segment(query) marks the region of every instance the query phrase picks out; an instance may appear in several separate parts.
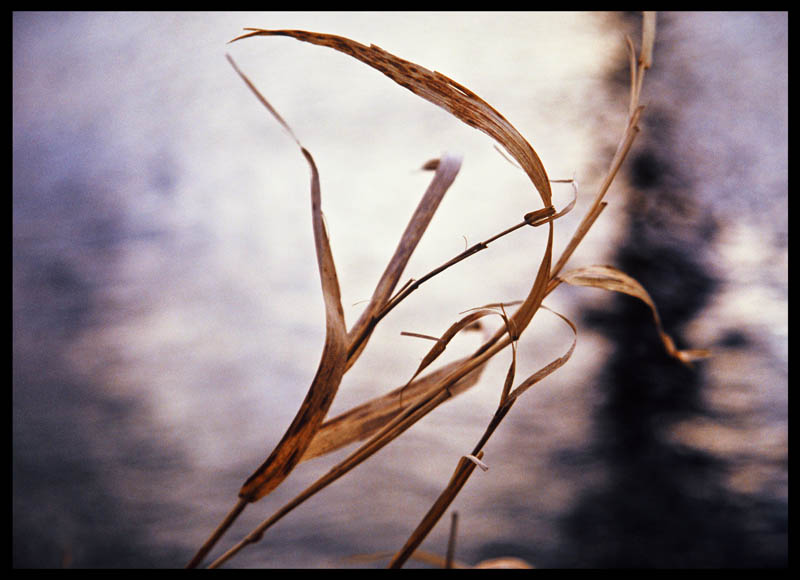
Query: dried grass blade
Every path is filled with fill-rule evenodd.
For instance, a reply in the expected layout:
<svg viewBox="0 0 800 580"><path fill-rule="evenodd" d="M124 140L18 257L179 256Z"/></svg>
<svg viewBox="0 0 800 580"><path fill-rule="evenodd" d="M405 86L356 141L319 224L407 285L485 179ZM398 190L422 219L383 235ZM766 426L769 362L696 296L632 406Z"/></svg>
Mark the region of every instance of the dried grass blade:
<svg viewBox="0 0 800 580"><path fill-rule="evenodd" d="M710 351L703 349L696 349L680 350L676 348L674 342L670 336L664 332L661 320L656 306L648 293L636 280L612 266L602 265L596 265L569 271L560 275L560 280L572 285L594 287L624 293L639 299L648 305L651 310L659 335L668 354L689 365L693 361L711 357Z"/></svg>
<svg viewBox="0 0 800 580"><path fill-rule="evenodd" d="M434 345L424 357L411 379L412 381L426 368L431 364L445 351L447 344L462 330L470 326L479 319L488 315L500 315L496 311L488 309L472 311L466 316L453 323L437 341Z"/></svg>
<svg viewBox="0 0 800 580"><path fill-rule="evenodd" d="M644 106L637 106L632 112L625 131L612 160L607 173L596 194L592 205L585 215L552 270L552 276L557 277L607 204L603 200L623 163L639 132L638 122L644 110Z"/></svg>
<svg viewBox="0 0 800 580"><path fill-rule="evenodd" d="M232 59L228 57L235 70L270 112L289 132L297 143L311 170L312 225L325 308L326 336L321 359L315 376L304 400L293 421L276 447L261 466L246 480L239 493L240 498L253 502L265 496L279 485L295 467L311 442L333 400L345 370L347 343L347 336L337 274L321 210L321 190L318 170L311 154L302 146L286 123L249 80L236 66Z"/></svg>
<svg viewBox="0 0 800 580"><path fill-rule="evenodd" d="M559 317L567 323L573 331L573 340L571 346L564 355L552 361L547 365L528 377L509 394L508 400L512 401L518 397L525 391L535 384L543 379L565 364L571 357L577 344L577 328L568 318L544 306L540 308L548 310Z"/></svg>
<svg viewBox="0 0 800 580"><path fill-rule="evenodd" d="M644 11L643 16L642 45L639 62L644 69L649 69L652 65L652 57L655 38L656 24L656 11Z"/></svg>
<svg viewBox="0 0 800 580"><path fill-rule="evenodd" d="M545 169L534 149L516 129L496 110L470 90L444 75L398 57L374 45L368 46L341 36L297 30L268 30L253 28L245 28L247 33L235 38L231 42L256 36L286 36L316 45L325 46L349 55L374 68L417 95L443 108L467 124L489 135L507 150L525 171L538 191L546 207L551 205L551 190Z"/></svg>
<svg viewBox="0 0 800 580"><path fill-rule="evenodd" d="M457 333L469 327L481 318L490 315L502 315L508 326L509 322L505 315L490 309L474 310L450 326L440 338L435 338L436 343L425 356L407 384L384 395L352 409L324 423L317 434L303 457L302 461L333 451L357 440L363 440L370 436L395 416L404 408L432 395L446 384L451 396L459 394L474 385L480 378L484 365L474 368L467 373L458 375L448 383L447 379L457 373L467 361L467 358L455 361L419 379L421 372L431 364L443 353L447 345Z"/></svg>
<svg viewBox="0 0 800 580"><path fill-rule="evenodd" d="M429 397L442 388L442 381L461 365L465 359L461 359L450 363L426 375L416 378L409 384L399 387L384 395L373 399L324 422L301 459L303 461L332 452L354 442L364 440L372 436L405 409ZM450 395L455 396L469 389L477 383L486 365L475 369L459 379L449 387Z"/></svg>
<svg viewBox="0 0 800 580"><path fill-rule="evenodd" d="M511 344L512 348L512 359L506 374L503 388L501 392L500 403L501 405L506 402L511 391L511 389L515 377L517 360L517 344L515 339ZM511 332L509 328L509 333Z"/></svg>
<svg viewBox="0 0 800 580"><path fill-rule="evenodd" d="M437 499L401 549L394 557L389 564L388 568L401 568L436 524L458 494L476 467L476 463L462 457L459 462L447 486ZM474 455L480 460L484 456L482 451Z"/></svg>
<svg viewBox="0 0 800 580"><path fill-rule="evenodd" d="M209 567L214 568L218 567L234 556L246 546L260 541L265 531L305 501L353 469L400 435L422 418L451 396L447 388L441 388L419 403L406 409L381 429L367 442L317 480L297 496L260 524L254 530L238 543L212 563Z"/></svg>
<svg viewBox="0 0 800 580"><path fill-rule="evenodd" d="M536 277L528 295L509 319L509 327L514 330L516 337L520 336L527 327L538 309L547 292L552 258L553 234L553 223L549 222L548 238L544 255L538 269ZM507 329L498 329L494 336L477 350L473 357L491 357L515 339L515 337L509 337L503 341L499 340L507 333Z"/></svg>
<svg viewBox="0 0 800 580"><path fill-rule="evenodd" d="M461 167L461 157L445 154L436 164L433 179L411 218L391 259L379 281L369 303L360 317L348 334L348 369L353 365L366 345L369 335L374 327L374 320L389 300L410 258L445 194L453 182Z"/></svg>

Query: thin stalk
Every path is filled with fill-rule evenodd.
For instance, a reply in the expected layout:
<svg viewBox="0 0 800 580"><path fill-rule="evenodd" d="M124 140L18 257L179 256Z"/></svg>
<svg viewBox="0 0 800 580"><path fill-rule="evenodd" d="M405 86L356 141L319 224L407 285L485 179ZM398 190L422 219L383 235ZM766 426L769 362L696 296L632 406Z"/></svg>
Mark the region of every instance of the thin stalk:
<svg viewBox="0 0 800 580"><path fill-rule="evenodd" d="M420 278L406 283L369 322L351 344L348 351L348 358L352 357L358 350L361 344L371 333L376 325L392 310L425 282L480 251L488 248L489 244L527 225L535 227L549 222L564 213L556 214L554 207L550 207L528 213L523 221L500 232L481 242L477 243L443 264L432 270Z"/></svg>
<svg viewBox="0 0 800 580"><path fill-rule="evenodd" d="M445 569L452 569L454 560L455 548L455 544L457 535L458 517L458 512L454 511L451 517L451 525L446 554L445 565Z"/></svg>
<svg viewBox="0 0 800 580"><path fill-rule="evenodd" d="M198 566L220 538L227 530L248 504L248 500L244 498L240 498L234 507L201 547L192 559L186 566L187 569L192 569Z"/></svg>
<svg viewBox="0 0 800 580"><path fill-rule="evenodd" d="M604 207L603 199L616 176L632 145L639 132L638 121L644 108L643 106L638 106L630 118L623 138L610 165L608 172L600 186L592 204L556 263L551 270L551 279L558 275L583 239Z"/></svg>
<svg viewBox="0 0 800 580"><path fill-rule="evenodd" d="M436 524L458 494L474 470L476 464L462 457L447 487L445 488L401 549L390 562L388 568L401 568L419 546ZM508 412L517 398L513 398L500 405L479 441L473 450L472 455L481 460L484 454L482 449Z"/></svg>
<svg viewBox="0 0 800 580"><path fill-rule="evenodd" d="M389 564L388 568L401 568L438 521L443 513L460 491L477 465L471 461L462 457L459 462L448 485L428 512L418 527L403 547L394 557ZM482 458L483 453L477 455L478 460Z"/></svg>
<svg viewBox="0 0 800 580"><path fill-rule="evenodd" d="M344 475L392 441L440 404L450 397L449 391L445 388L435 394L430 398L410 408L400 416L394 419L370 440L344 460L332 468L324 475L277 511L269 518L265 520L243 539L212 563L208 568L217 568L231 558L248 545L260 541L265 531L305 501Z"/></svg>

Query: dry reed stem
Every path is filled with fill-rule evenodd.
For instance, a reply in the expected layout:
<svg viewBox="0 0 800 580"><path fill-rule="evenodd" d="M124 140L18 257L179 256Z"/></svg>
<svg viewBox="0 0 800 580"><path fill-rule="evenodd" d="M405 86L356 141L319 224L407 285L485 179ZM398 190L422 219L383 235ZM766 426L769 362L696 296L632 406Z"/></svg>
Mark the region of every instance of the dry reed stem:
<svg viewBox="0 0 800 580"><path fill-rule="evenodd" d="M398 568L412 555L467 481L483 454L483 448L519 396L526 390L565 364L573 354L578 336L574 323L556 312L571 328L575 336L568 351L513 387L516 369L516 342L542 305L542 300L562 282L624 292L645 301L651 307L657 327L668 352L685 363L707 355L701 350L678 351L663 330L655 306L644 289L634 280L609 267L591 267L560 273L606 205L604 198L639 132L638 121L644 108L639 104L644 74L651 65L655 28L655 14L645 13L641 50L638 62L630 38L631 86L628 124L594 200L557 262L552 264L553 222L574 207L578 193L567 207L557 213L551 203L550 181L534 149L501 114L472 92L446 76L397 57L373 45L368 47L344 37L296 30L251 30L233 41L256 36L288 36L309 43L330 47L364 62L421 97L447 110L460 120L492 136L527 174L544 203L544 208L527 213L523 221L475 245L416 280L411 280L392 295L410 256L461 166L460 158L448 155L426 163L423 168L436 171L433 180L413 215L364 312L349 332L345 332L338 283L321 212L319 178L312 155L303 147L282 118L228 57L236 72L298 144L312 171L312 221L326 311L326 341L318 373L298 414L276 449L242 487L240 501L189 565L196 565L249 501L255 501L273 490L300 461L319 456L358 440L367 441L211 564L212 569L221 565L246 546L260 540L264 532L301 503L367 459L453 395L475 384L486 363L507 346L512 346L512 359L501 392L498 408L472 453L461 458L450 482L389 565ZM548 225L548 239L532 288L510 317L502 304L477 309L450 326L436 341L406 385L322 423L343 374L355 363L376 326L386 315L426 281L485 248L499 238L528 225ZM500 314L505 324L473 353L421 378L419 374L439 357L454 336L488 314Z"/></svg>
<svg viewBox="0 0 800 580"><path fill-rule="evenodd" d="M446 553L444 568L447 569L452 569L454 560L455 550L455 545L457 536L458 520L458 513L454 511L451 516L451 524Z"/></svg>
<svg viewBox="0 0 800 580"><path fill-rule="evenodd" d="M368 305L358 320L348 333L348 357L346 369L351 367L365 347L370 334L380 319L386 314L385 310L394 289L409 259L430 222L444 195L452 184L461 166L461 158L446 154L436 161L435 167L431 167L435 172L433 179L411 218L403 234L396 250L379 281Z"/></svg>
<svg viewBox="0 0 800 580"><path fill-rule="evenodd" d="M394 557L389 564L388 568L400 568L414 552L421 542L427 535L456 496L460 491L477 465L465 458L461 458L450 481L406 543ZM482 451L476 455L479 460L484 456Z"/></svg>

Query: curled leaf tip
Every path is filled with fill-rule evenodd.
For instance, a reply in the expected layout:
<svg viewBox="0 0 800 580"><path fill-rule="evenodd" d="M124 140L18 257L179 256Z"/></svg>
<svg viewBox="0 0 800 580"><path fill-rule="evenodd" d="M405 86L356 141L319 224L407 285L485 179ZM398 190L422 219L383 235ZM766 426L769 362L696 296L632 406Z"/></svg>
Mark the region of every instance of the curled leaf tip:
<svg viewBox="0 0 800 580"><path fill-rule="evenodd" d="M656 306L649 294L640 283L631 277L611 266L605 265L597 265L577 269L561 274L558 279L572 285L598 288L627 294L644 302L650 309L659 335L666 351L669 355L690 366L693 361L700 360L711 356L710 351L703 349L694 349L680 350L676 347L673 339L663 330L662 323Z"/></svg>
<svg viewBox="0 0 800 580"><path fill-rule="evenodd" d="M483 132L491 137L511 155L527 174L545 204L550 206L552 193L545 168L532 146L506 118L471 90L442 74L396 56L373 44L368 46L344 37L301 30L273 30L245 28L248 32L234 40L257 36L289 36L301 41L330 48L348 55L372 67L420 97L444 109L466 124Z"/></svg>

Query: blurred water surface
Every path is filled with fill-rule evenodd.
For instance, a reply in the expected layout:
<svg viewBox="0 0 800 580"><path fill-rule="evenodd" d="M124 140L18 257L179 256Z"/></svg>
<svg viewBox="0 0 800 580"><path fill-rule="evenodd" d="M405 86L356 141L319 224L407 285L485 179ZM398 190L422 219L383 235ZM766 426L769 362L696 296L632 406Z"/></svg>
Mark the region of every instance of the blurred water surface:
<svg viewBox="0 0 800 580"><path fill-rule="evenodd" d="M454 78L495 106L530 140L553 179L576 177L581 185L578 209L557 228L558 253L589 202L623 127L627 101L609 79L627 69L623 35L638 30L620 15L595 13L15 13L13 17L13 460L14 565L18 567L181 567L232 505L240 485L270 452L293 417L316 370L324 336L323 311L311 234L307 167L296 146L247 90L224 58L231 54L315 156L322 180L323 204L349 325L358 317L428 181L420 165L448 150L464 156L464 166L405 273L417 277L541 205L526 177L493 150L491 140L343 54L280 37L225 45L245 27L294 28L340 34L381 48ZM696 210L722 224L709 251L724 288L687 332L690 341L740 347L729 359L756 376L732 395L712 379L712 400L760 396L755 431L769 440L750 451L780 464L785 450L787 338L786 101L786 15L677 15L671 15L673 42L656 59L668 71L688 71L683 78L656 77L651 99L656 110L678 86L688 95L678 113L663 108L686 155L675 163L690 176L702 175ZM487 450L489 473L476 473L453 507L461 513L457 557L470 564L489 556L519 555L545 566L581 565L558 521L582 493L603 482L603 471L570 469L569 450L581 450L594 435L591 415L604 399L594 379L613 347L592 329L581 334L572 362L525 396ZM474 389L441 408L366 464L305 504L232 563L244 567L326 567L346 565L345 556L398 549L448 480L460 456L472 448L495 408L507 361L498 359ZM405 383L431 344L399 334L401 330L438 335L467 308L525 295L544 251L544 233L527 228L430 282L386 319L342 385L333 413ZM562 355L571 334L556 318L540 315L520 349L520 377ZM228 540L239 537L324 472L340 454L303 464L277 492L248 509ZM622 197L608 208L575 265L611 261L628 220ZM785 495L780 468L739 484L746 492L781 502ZM571 317L605 299L566 288L547 302ZM448 530L442 523L423 547L443 554ZM465 336L451 346L455 357L478 344L479 336ZM554 186L557 204L569 201L569 186ZM747 78L725 75L732 56ZM712 361L711 377L732 371ZM674 437L693 440L694 424ZM730 103L747 104L734 116ZM658 117L644 126L657 133Z"/></svg>

